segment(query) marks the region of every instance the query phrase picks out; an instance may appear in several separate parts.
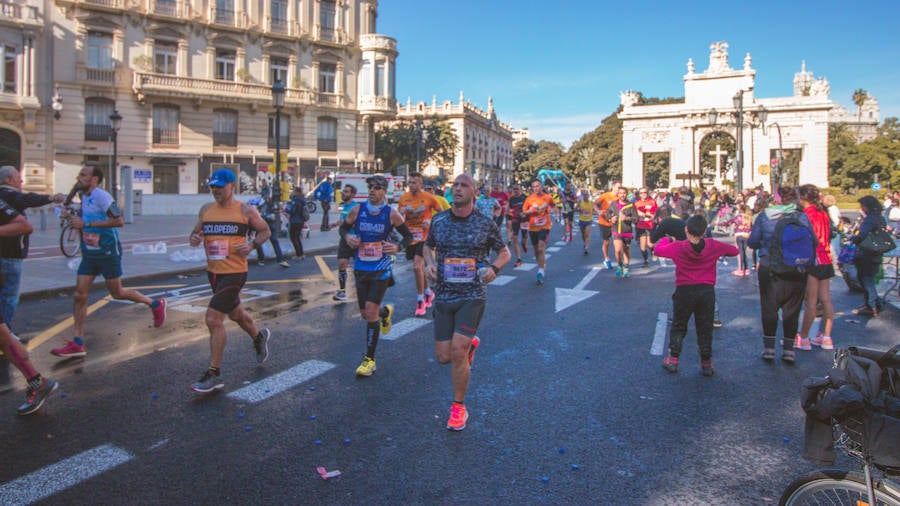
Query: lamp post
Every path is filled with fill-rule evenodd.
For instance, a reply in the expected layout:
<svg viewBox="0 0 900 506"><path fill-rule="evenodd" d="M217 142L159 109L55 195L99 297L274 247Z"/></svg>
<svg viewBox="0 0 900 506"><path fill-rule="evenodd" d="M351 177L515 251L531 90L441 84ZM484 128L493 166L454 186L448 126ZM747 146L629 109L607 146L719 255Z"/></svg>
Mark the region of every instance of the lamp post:
<svg viewBox="0 0 900 506"><path fill-rule="evenodd" d="M121 126L122 116L115 109L109 117L110 123L110 135L113 146L113 154L110 172L111 194L114 202L118 205L118 199L117 176L118 171L117 148L117 142L118 132Z"/></svg>
<svg viewBox="0 0 900 506"><path fill-rule="evenodd" d="M415 124L416 132L415 130L416 138L416 159L415 168L416 172L419 172L419 166L421 146L422 134L422 124L420 119L417 119Z"/></svg>
<svg viewBox="0 0 900 506"><path fill-rule="evenodd" d="M280 124L281 109L284 105L285 91L284 84L279 80L272 85L272 95L273 105L275 109L275 126L274 130L275 140L275 179L274 177L275 187L273 193L273 198L275 205L276 239L281 230L281 169L280 164L281 160L280 153L280 143L281 139Z"/></svg>
<svg viewBox="0 0 900 506"><path fill-rule="evenodd" d="M782 134L780 126L777 122L774 122L770 125L776 127L778 135L778 148L776 152L776 166L770 170L770 190L774 195L776 188L776 184L782 184L783 156ZM758 116L762 124L762 131L763 135L766 135L766 123L768 111L763 107L758 113Z"/></svg>
<svg viewBox="0 0 900 506"><path fill-rule="evenodd" d="M743 98L744 90L740 90L733 96L733 104L735 108L736 134L736 151L735 168L736 178L735 189L738 195L742 194L743 186L743 140L742 136L743 124Z"/></svg>

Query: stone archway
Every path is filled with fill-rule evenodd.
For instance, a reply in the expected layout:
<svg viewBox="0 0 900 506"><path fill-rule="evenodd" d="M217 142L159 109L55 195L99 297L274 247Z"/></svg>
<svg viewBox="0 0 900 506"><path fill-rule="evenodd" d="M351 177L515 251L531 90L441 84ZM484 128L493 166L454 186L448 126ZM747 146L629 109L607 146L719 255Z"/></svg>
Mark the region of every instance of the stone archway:
<svg viewBox="0 0 900 506"><path fill-rule="evenodd" d="M734 159L736 151L735 138L728 133L721 131L713 131L702 138L698 145L697 158L701 185L712 185L721 189L724 181L734 181L734 174L729 163Z"/></svg>
<svg viewBox="0 0 900 506"><path fill-rule="evenodd" d="M0 166L7 165L12 165L21 171L21 137L17 132L4 128L0 128Z"/></svg>

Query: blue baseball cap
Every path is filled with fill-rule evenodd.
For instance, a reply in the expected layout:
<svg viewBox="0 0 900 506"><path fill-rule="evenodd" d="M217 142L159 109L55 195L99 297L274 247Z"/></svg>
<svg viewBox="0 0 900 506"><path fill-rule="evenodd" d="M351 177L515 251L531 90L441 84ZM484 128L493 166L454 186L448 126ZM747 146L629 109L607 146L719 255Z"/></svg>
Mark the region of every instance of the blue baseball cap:
<svg viewBox="0 0 900 506"><path fill-rule="evenodd" d="M208 186L213 187L223 187L229 183L235 183L236 179L235 175L233 171L229 169L219 169L212 174L208 183Z"/></svg>

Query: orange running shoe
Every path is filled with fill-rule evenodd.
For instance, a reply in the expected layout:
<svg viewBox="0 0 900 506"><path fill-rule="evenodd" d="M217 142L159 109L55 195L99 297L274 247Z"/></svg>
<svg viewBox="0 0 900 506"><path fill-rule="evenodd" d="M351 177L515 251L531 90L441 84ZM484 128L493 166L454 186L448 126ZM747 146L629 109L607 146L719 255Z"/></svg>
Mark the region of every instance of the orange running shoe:
<svg viewBox="0 0 900 506"><path fill-rule="evenodd" d="M446 426L447 430L460 431L466 428L466 424L468 416L466 408L464 404L454 402L451 406L451 414Z"/></svg>

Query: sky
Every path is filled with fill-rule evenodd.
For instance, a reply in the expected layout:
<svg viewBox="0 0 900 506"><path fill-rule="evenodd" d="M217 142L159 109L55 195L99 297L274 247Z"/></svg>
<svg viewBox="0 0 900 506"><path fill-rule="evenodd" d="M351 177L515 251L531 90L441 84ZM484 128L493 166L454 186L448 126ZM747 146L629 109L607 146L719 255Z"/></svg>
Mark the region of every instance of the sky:
<svg viewBox="0 0 900 506"><path fill-rule="evenodd" d="M792 81L803 60L814 76L830 80L830 99L853 111L852 91L863 88L880 102L880 119L900 114L900 0L856 2L824 0L814 2L804 0L715 2L690 0L646 1L566 0L562 1L512 0L379 0L377 33L395 38L398 46L396 99L403 105L409 96L413 103L450 100L457 103L461 89L470 101L485 111L492 96L498 119L514 128L529 128L531 139L557 141L567 148L618 108L620 91L636 90L648 97L682 97L687 58L693 58L697 73L707 69L710 43L727 41L730 67L740 69L745 55L749 51L756 74L755 97L764 98L792 96Z"/></svg>

